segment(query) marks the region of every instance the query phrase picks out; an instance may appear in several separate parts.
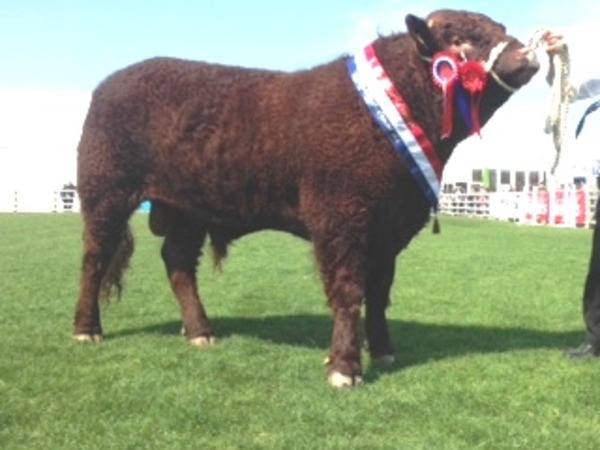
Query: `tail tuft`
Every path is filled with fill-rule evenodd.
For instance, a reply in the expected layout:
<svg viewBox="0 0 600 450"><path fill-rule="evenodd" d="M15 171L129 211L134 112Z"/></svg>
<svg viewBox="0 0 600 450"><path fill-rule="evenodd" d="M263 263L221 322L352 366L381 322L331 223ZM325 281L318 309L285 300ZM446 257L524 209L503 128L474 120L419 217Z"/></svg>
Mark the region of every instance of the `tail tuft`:
<svg viewBox="0 0 600 450"><path fill-rule="evenodd" d="M122 236L117 249L110 263L107 271L101 283L100 292L100 299L105 302L109 301L111 297L116 296L117 299L120 300L124 285L123 280L124 273L129 266L129 262L134 250L134 239L128 226Z"/></svg>
<svg viewBox="0 0 600 450"><path fill-rule="evenodd" d="M219 233L215 232L210 232L210 239L212 251L214 267L216 270L221 271L223 262L227 256L228 245L230 241L223 235Z"/></svg>

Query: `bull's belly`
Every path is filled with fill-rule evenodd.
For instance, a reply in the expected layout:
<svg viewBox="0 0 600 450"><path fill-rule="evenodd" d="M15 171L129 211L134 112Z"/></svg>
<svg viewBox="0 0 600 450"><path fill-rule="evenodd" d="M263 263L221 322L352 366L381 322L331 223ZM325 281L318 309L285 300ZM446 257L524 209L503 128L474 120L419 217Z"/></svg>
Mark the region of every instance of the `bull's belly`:
<svg viewBox="0 0 600 450"><path fill-rule="evenodd" d="M157 217L167 217L173 214L183 214L207 229L219 229L228 230L232 233L241 235L268 229L288 232L303 238L309 238L309 232L301 216L298 202L292 201L281 196L256 196L242 190L213 192L204 192L199 188L190 188L174 192L164 189L149 190L144 197L151 201L153 210Z"/></svg>

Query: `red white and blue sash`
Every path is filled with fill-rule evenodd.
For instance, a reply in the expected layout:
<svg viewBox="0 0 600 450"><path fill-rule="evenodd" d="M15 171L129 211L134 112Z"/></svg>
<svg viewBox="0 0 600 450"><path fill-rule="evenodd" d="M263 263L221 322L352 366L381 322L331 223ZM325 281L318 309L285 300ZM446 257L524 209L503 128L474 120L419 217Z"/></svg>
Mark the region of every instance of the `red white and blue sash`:
<svg viewBox="0 0 600 450"><path fill-rule="evenodd" d="M411 117L410 110L403 98L394 86L377 58L374 47L370 45L348 59L347 66L352 79L373 117L392 144L396 151L400 154L407 164L410 172L425 195L435 213L438 209L438 200L443 166L433 146L422 129Z"/></svg>

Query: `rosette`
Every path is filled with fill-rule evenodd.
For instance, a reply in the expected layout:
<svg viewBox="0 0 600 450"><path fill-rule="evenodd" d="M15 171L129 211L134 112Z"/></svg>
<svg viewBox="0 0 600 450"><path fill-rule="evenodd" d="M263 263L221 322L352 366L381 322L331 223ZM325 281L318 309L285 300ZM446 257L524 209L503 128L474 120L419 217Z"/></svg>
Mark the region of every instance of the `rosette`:
<svg viewBox="0 0 600 450"><path fill-rule="evenodd" d="M466 61L459 66L459 75L460 81L465 90L470 93L470 104L472 131L474 133L480 134L480 102L481 96L486 84L488 75L484 66L481 62L475 61Z"/></svg>
<svg viewBox="0 0 600 450"><path fill-rule="evenodd" d="M457 58L453 53L447 52L439 52L432 58L432 77L435 85L442 90L443 96L443 111L442 130L441 137L446 138L450 136L452 132L454 93L454 88L455 84L459 78L459 62Z"/></svg>

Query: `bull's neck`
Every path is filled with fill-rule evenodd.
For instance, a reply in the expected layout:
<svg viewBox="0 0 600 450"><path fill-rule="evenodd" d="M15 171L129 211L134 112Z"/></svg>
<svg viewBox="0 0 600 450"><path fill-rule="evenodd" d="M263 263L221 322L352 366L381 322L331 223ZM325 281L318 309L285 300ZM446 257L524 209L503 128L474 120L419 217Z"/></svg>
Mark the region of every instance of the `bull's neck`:
<svg viewBox="0 0 600 450"><path fill-rule="evenodd" d="M468 136L469 132L464 126L457 126L449 138L441 139L441 126L443 118L443 97L432 81L429 63L422 58L417 51L413 41L407 34L393 37L379 39L373 44L383 67L395 86L402 95L410 108L413 118L423 129L435 148L438 155L444 164L446 163L457 144Z"/></svg>
<svg viewBox="0 0 600 450"><path fill-rule="evenodd" d="M434 211L438 210L438 200L444 163L439 156L436 149L418 122L414 118L409 106L381 64L373 45L369 45L348 59L347 64L349 73L359 93L376 123L389 140L393 147L402 158L409 172L418 184Z"/></svg>

